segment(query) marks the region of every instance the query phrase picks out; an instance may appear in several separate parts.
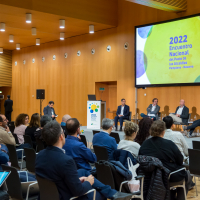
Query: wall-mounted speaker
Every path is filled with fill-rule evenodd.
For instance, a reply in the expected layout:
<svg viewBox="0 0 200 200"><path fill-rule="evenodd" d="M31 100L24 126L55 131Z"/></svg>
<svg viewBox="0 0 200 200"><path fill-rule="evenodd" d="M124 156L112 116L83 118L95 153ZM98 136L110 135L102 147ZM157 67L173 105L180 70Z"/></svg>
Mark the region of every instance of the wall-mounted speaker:
<svg viewBox="0 0 200 200"><path fill-rule="evenodd" d="M43 89L37 89L36 92L36 99L45 99L45 90Z"/></svg>

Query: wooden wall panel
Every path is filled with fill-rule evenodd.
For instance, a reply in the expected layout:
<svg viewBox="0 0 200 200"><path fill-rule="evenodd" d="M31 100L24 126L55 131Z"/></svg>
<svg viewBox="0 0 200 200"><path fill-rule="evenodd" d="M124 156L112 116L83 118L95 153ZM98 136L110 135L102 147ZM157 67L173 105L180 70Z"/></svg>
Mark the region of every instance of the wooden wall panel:
<svg viewBox="0 0 200 200"><path fill-rule="evenodd" d="M197 0L192 0L188 1L188 11L180 13L170 13L136 4L123 0L118 0L118 27L102 31L96 32L92 35L87 34L66 39L65 41L57 41L43 44L38 47L35 46L22 49L19 51L13 51L13 73L12 95L15 103L13 116L16 117L18 113L23 112L30 114L35 112L39 112L39 101L35 97L36 89L46 89L46 98L43 103L43 107L47 105L49 100L55 100L55 110L59 116L58 121L61 121L61 117L65 114L69 114L73 117L77 117L82 125L86 125L86 110L87 94L95 94L95 82L113 81L117 81L117 99L116 106L120 104L120 99L125 98L133 114L135 109L134 62L134 42L135 30L134 26L166 20L197 13L199 12L200 2ZM197 102L199 90L199 87L163 87L161 88L149 88L145 90L138 90L138 104L140 112L145 112L146 108L154 97L158 97L161 111L167 111L165 106L169 106L169 112L173 112L179 103L180 98L186 99L186 104L190 109L195 106L200 114L200 106ZM124 49L125 41L129 43L128 51ZM107 45L111 45L111 51L107 53L106 49ZM82 52L79 58L76 53L79 49ZM93 47L96 51L94 55L90 54ZM30 61L33 57L37 60L34 64ZM52 60L52 55L56 55L56 61ZM64 59L64 53L68 53L68 57ZM22 63L24 59L27 61L25 65ZM18 62L17 66L14 65L15 60ZM45 63L41 60L44 55ZM143 96L145 92L148 96Z"/></svg>
<svg viewBox="0 0 200 200"><path fill-rule="evenodd" d="M1 53L0 56L0 87L3 86L12 86L12 51L8 50L4 50L2 55Z"/></svg>

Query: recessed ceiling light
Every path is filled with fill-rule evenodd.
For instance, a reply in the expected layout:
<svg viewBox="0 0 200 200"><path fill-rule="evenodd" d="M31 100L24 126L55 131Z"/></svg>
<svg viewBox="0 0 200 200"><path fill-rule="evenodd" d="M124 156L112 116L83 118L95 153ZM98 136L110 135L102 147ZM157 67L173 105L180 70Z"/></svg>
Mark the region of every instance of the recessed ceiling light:
<svg viewBox="0 0 200 200"><path fill-rule="evenodd" d="M5 23L1 22L0 25L0 31L4 32L5 30Z"/></svg>
<svg viewBox="0 0 200 200"><path fill-rule="evenodd" d="M40 38L37 38L36 41L36 45L40 45Z"/></svg>
<svg viewBox="0 0 200 200"><path fill-rule="evenodd" d="M16 50L20 50L20 44L18 44L20 43L16 44Z"/></svg>
<svg viewBox="0 0 200 200"><path fill-rule="evenodd" d="M60 33L60 40L64 40L65 36L65 33L61 32L63 33Z"/></svg>
<svg viewBox="0 0 200 200"><path fill-rule="evenodd" d="M9 35L9 42L14 42L14 36L13 35Z"/></svg>
<svg viewBox="0 0 200 200"><path fill-rule="evenodd" d="M64 27L65 29L65 20L64 19L60 19L59 22L59 27L63 29Z"/></svg>
<svg viewBox="0 0 200 200"><path fill-rule="evenodd" d="M26 23L31 23L32 21L32 14L30 13L26 13Z"/></svg>
<svg viewBox="0 0 200 200"><path fill-rule="evenodd" d="M92 33L90 34L94 33L94 25L89 25L89 33Z"/></svg>

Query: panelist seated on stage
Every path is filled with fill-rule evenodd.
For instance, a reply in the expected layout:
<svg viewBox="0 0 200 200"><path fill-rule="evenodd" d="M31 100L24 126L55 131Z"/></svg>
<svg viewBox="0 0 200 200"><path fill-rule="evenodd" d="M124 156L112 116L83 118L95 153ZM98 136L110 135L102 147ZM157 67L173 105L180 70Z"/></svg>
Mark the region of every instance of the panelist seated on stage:
<svg viewBox="0 0 200 200"><path fill-rule="evenodd" d="M177 122L186 124L188 123L189 113L189 109L185 106L185 102L182 98L182 100L180 100L180 106L178 106L175 113L170 113L172 114L168 115L172 117L174 122Z"/></svg>
<svg viewBox="0 0 200 200"><path fill-rule="evenodd" d="M44 115L46 115L52 118L53 121L57 116L53 107L54 106L54 102L53 101L49 101L49 104L45 107L44 107L43 111Z"/></svg>
<svg viewBox="0 0 200 200"><path fill-rule="evenodd" d="M126 120L124 119L128 120L129 118L129 107L130 106L126 105L126 101L125 99L121 99L121 105L119 106L118 107L116 115L117 115L114 120L115 124L115 131L117 131L117 124L119 120L120 123L120 131L122 131L123 120Z"/></svg>
<svg viewBox="0 0 200 200"><path fill-rule="evenodd" d="M157 120L158 118L158 114L160 110L160 106L156 105L158 104L158 100L159 99L155 98L152 100L152 104L149 105L147 109L147 115L146 115L143 113L141 113L141 117L146 118L144 117L148 117L154 120Z"/></svg>

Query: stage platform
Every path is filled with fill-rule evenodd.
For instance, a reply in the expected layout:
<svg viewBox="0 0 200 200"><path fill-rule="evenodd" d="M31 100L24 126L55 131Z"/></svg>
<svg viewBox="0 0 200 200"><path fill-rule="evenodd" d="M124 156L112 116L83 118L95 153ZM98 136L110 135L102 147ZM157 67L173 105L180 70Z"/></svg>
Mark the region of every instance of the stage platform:
<svg viewBox="0 0 200 200"><path fill-rule="evenodd" d="M85 131L83 132L85 133L81 133L86 136L86 138L90 143L92 142L93 134L92 129L87 129L87 126L81 126L81 130ZM200 137L186 138L188 137L184 136L186 140L186 141L188 144L189 148L192 148L192 142L193 140L198 141L200 141ZM114 130L113 128L113 132L117 132L119 134L120 140L124 139L124 135L125 135L123 131L114 131ZM97 130L101 131L103 129L94 129Z"/></svg>

